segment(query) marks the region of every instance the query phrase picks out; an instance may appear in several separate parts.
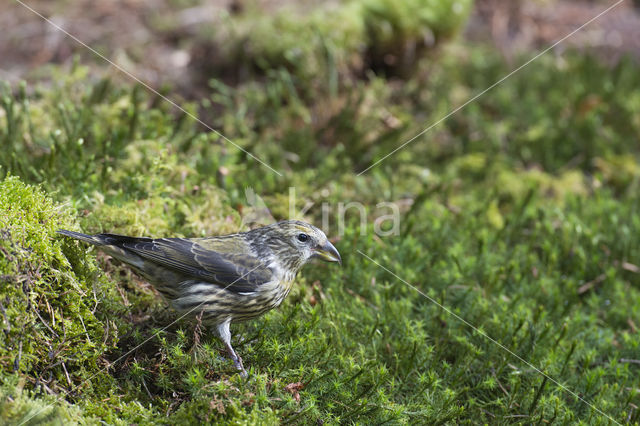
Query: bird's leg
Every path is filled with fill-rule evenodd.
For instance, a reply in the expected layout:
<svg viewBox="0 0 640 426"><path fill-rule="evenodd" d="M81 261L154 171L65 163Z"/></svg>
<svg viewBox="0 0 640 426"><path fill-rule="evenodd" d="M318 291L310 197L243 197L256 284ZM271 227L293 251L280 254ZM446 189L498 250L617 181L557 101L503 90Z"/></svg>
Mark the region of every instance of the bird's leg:
<svg viewBox="0 0 640 426"><path fill-rule="evenodd" d="M248 374L245 369L241 358L235 351L232 347L230 343L226 342L225 343L228 352L232 359L236 368L240 371L240 375L243 377L248 377Z"/></svg>
<svg viewBox="0 0 640 426"><path fill-rule="evenodd" d="M240 375L246 378L248 375L243 365L242 360L237 354L231 345L230 320L227 320L217 326L218 335L225 345L229 355L233 361L236 368L240 371Z"/></svg>

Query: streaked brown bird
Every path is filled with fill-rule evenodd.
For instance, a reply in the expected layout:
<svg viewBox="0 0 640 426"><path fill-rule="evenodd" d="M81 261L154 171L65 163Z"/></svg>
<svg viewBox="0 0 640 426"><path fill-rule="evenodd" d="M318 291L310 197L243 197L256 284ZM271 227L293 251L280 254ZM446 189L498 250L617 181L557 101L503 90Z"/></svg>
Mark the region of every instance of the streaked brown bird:
<svg viewBox="0 0 640 426"><path fill-rule="evenodd" d="M241 359L231 345L230 323L254 318L278 306L288 294L299 269L311 259L316 257L331 262L341 262L340 255L321 230L307 223L293 220L287 220L246 232L205 238L162 238L158 239L107 234L89 235L67 230L58 230L60 234L93 244L115 258L129 265L152 284L178 311L196 316L202 313L202 323L213 325L237 368L243 376L247 375Z"/></svg>

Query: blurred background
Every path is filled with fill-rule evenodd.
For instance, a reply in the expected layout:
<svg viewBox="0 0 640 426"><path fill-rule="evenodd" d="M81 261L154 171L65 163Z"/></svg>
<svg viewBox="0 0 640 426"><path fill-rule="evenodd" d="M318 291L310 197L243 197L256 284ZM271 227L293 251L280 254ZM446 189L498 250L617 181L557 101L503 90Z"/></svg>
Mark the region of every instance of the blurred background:
<svg viewBox="0 0 640 426"><path fill-rule="evenodd" d="M289 25L313 21L314 25L329 26L329 20L354 37L362 37L356 30L359 17L344 10L346 2L334 0L325 2L273 0L192 1L188 0L57 1L31 0L26 4L154 87L170 83L187 96L196 96L206 90L207 77L224 78L237 81L247 74L246 65L241 60L243 56L277 54L273 52L256 51L257 36L249 33L266 31L264 18L269 16L291 21ZM467 1L458 1L459 17L450 17L449 9L456 2L444 2L440 11L430 12L429 26L414 29L415 35L398 30L388 42L401 49L390 53L386 60L382 57L352 59L361 62L358 72L363 73L367 66L375 68L385 63L388 68L409 67L421 57L392 58L423 43L432 48L442 38L461 30L464 41L490 43L510 61L519 53L545 48L585 23L614 2L599 0L533 0L478 0L472 5ZM11 81L39 78L34 69L46 64L69 64L77 54L83 64L91 64L104 71L106 67L103 61L18 3L5 1L2 5L0 48L3 79ZM628 53L637 58L640 53L640 7L637 2L628 0L560 45L558 51L575 48L591 52L612 64ZM389 1L369 2L371 14L380 13L379 26L389 25L388 31L397 30L406 22L392 22L410 9L412 2L394 7ZM228 43L245 43L246 52L235 52ZM353 44L366 44L368 40L356 39ZM256 65L266 68L266 63ZM252 22L239 23L243 19ZM271 46L275 50L283 47Z"/></svg>

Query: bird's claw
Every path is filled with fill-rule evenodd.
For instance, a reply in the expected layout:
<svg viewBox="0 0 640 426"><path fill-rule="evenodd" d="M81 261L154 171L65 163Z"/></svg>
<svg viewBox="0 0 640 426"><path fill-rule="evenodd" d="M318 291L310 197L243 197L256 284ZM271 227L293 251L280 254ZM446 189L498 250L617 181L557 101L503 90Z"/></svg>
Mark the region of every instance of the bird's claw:
<svg viewBox="0 0 640 426"><path fill-rule="evenodd" d="M235 366L240 372L241 377L246 378L248 377L248 374L245 369L243 365L242 360L237 354L233 359L234 364Z"/></svg>

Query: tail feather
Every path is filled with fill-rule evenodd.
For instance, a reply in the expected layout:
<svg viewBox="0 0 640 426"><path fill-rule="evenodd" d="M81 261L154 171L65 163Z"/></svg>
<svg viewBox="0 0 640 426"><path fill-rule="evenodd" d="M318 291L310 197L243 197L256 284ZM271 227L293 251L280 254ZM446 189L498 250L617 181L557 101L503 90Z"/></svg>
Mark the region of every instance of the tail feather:
<svg viewBox="0 0 640 426"><path fill-rule="evenodd" d="M131 266L142 275L146 277L151 281L152 277L148 276L145 266L145 260L133 252L122 246L122 243L131 241L136 242L152 240L148 238L139 238L116 235L117 234L105 234L89 235L73 231L65 230L56 230L59 234L86 242L97 246L101 246L101 250L113 257Z"/></svg>
<svg viewBox="0 0 640 426"><path fill-rule="evenodd" d="M57 230L57 233L73 238L90 243L96 245L104 245L105 243L103 239L93 236L73 231L65 230Z"/></svg>

